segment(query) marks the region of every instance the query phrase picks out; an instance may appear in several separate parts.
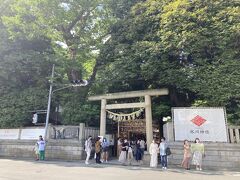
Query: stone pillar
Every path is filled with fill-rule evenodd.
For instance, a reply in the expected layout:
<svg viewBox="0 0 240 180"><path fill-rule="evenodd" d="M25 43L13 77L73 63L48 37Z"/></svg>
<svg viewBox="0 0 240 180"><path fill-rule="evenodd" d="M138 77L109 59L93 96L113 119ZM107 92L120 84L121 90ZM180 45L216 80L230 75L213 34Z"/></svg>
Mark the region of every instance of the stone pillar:
<svg viewBox="0 0 240 180"><path fill-rule="evenodd" d="M230 139L230 143L235 143L234 137L233 130L232 128L229 129Z"/></svg>
<svg viewBox="0 0 240 180"><path fill-rule="evenodd" d="M101 110L100 125L100 136L103 136L104 137L106 133L106 103L107 103L106 99L102 99L101 102Z"/></svg>
<svg viewBox="0 0 240 180"><path fill-rule="evenodd" d="M85 134L85 123L80 123L79 126L79 140L80 142L86 139Z"/></svg>
<svg viewBox="0 0 240 180"><path fill-rule="evenodd" d="M236 127L234 131L235 131L236 143L239 143L240 142L239 129Z"/></svg>
<svg viewBox="0 0 240 180"><path fill-rule="evenodd" d="M151 97L149 95L145 95L145 108L146 124L146 134L147 146L147 150L149 150L150 145L153 139L153 135L152 120L152 116L151 101Z"/></svg>
<svg viewBox="0 0 240 180"><path fill-rule="evenodd" d="M22 139L21 138L22 128L20 128L18 134L18 140Z"/></svg>
<svg viewBox="0 0 240 180"><path fill-rule="evenodd" d="M169 123L165 123L163 126L163 136L167 139L165 140L169 142L174 141L173 127L173 123L171 122L167 122Z"/></svg>

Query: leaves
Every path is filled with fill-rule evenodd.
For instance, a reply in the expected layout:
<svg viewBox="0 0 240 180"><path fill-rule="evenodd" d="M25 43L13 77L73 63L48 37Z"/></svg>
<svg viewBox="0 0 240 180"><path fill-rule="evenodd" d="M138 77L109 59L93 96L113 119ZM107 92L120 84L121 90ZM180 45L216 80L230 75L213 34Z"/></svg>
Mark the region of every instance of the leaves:
<svg viewBox="0 0 240 180"><path fill-rule="evenodd" d="M40 108L46 109L49 84L48 82L52 64L56 64L54 83L54 89L62 88L75 78L90 79L89 87L66 89L57 92L53 95L50 121L54 122L53 110L60 105L63 109L61 123L77 125L80 122L86 122L91 125L96 125L99 118L99 104L86 102L87 95L114 92L149 89L167 87L171 94L167 97L159 97L153 98L153 115L156 120L169 115L172 106L224 106L227 110L229 123L239 124L240 114L239 108L240 104L240 75L239 71L240 65L239 43L240 39L239 5L238 1L213 0L206 1L186 0L149 0L145 1L139 0L80 0L76 1L42 0L14 0L10 2L4 1L5 10L1 8L0 31L0 92L1 96L0 127L10 127L30 124L31 119L29 111ZM188 60L190 54L192 59Z"/></svg>
<svg viewBox="0 0 240 180"><path fill-rule="evenodd" d="M174 1L167 0L161 1L150 0L134 5L130 13L112 27L112 40L101 52L105 58L106 66L99 70L99 81L103 81L105 86L108 84L108 90L113 91L128 90L132 88L135 90L150 88L169 87L170 91L170 99L162 100L165 102L171 102L169 108L172 106L190 106L194 103L196 99L203 102L207 102L206 106L225 106L229 114L234 114L234 120L229 118L229 122L239 123L239 118L236 108L239 104L239 86L240 82L239 65L239 30L235 29L240 25L239 18L239 3L236 1L227 2L222 0L202 1L174 0ZM187 57L190 53L193 58L193 62L188 62ZM180 61L180 53L184 51L184 58ZM138 80L141 80L141 86L136 86Z"/></svg>
<svg viewBox="0 0 240 180"><path fill-rule="evenodd" d="M2 33L0 35L1 40L0 47L0 66L1 70L0 75L0 85L1 83L0 93L6 99L12 99L7 106L12 106L15 102L18 106L13 109L7 108L8 112L16 113L13 118L20 122L16 126L21 124L24 125L32 120L27 118L30 111L39 107L46 109L47 99L43 98L45 100L44 107L42 101L29 92L29 97L36 101L35 107L26 102L25 107L20 106L21 102L14 97L17 95L22 95L26 98L24 93L33 88L39 93L39 98L43 92L48 95L47 91L49 87L48 81L52 64L56 63L56 72L54 80L54 89L65 86L72 78L85 79L94 79L95 74L94 70L97 63L97 58L98 54L96 53L103 44L103 40L107 34L108 27L112 20L106 1L98 0L63 1L53 0L20 0L6 2L5 6L10 8L1 14L0 24ZM79 89L64 91L53 97L53 109L60 104L64 104L68 105L68 97L72 94L78 99L80 98L82 102L86 101L87 90L83 88L83 90ZM3 122L12 122L10 117L4 120L6 114L4 110ZM3 126L15 126L11 123L3 123ZM86 116L80 121L87 121ZM69 120L70 124L76 121ZM69 122L67 117L64 122ZM53 115L49 121L53 121ZM14 117L19 115L19 118ZM73 101L77 104L79 102Z"/></svg>

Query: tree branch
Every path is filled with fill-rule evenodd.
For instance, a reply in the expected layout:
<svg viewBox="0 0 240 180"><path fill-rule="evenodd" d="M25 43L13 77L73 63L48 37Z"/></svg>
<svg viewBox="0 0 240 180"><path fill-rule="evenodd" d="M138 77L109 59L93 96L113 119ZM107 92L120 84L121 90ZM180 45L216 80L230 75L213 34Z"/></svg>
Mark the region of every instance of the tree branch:
<svg viewBox="0 0 240 180"><path fill-rule="evenodd" d="M92 11L93 12L97 7L97 6L93 8L85 11L84 10L80 12L80 13L70 24L66 29L69 33L73 28L79 21L83 21L84 20L86 21Z"/></svg>
<svg viewBox="0 0 240 180"><path fill-rule="evenodd" d="M96 62L95 67L94 65L93 71L89 79L88 78L89 86L90 87L95 79L98 69L98 68L101 64L97 58Z"/></svg>
<svg viewBox="0 0 240 180"><path fill-rule="evenodd" d="M66 29L69 33L75 25L82 19L83 19L84 15L83 17L85 11L84 11L80 12L80 13L69 25Z"/></svg>

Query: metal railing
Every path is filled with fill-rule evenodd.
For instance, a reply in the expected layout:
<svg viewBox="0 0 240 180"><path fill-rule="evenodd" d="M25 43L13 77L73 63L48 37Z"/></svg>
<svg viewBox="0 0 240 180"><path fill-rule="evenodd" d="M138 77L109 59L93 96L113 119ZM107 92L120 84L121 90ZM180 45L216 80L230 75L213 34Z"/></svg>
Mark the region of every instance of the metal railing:
<svg viewBox="0 0 240 180"><path fill-rule="evenodd" d="M84 125L82 129L80 126L52 126L51 124L49 131L49 138L52 139L76 139L80 140L85 139L90 135L94 138L98 137L100 132L99 128L93 127L85 127Z"/></svg>

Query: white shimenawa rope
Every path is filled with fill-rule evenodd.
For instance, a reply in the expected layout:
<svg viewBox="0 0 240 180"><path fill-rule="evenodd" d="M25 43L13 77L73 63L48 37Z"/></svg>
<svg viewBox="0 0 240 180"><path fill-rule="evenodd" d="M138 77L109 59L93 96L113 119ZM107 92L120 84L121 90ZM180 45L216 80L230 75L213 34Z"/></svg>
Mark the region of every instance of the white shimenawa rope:
<svg viewBox="0 0 240 180"><path fill-rule="evenodd" d="M140 109L140 110L127 114L120 113L116 113L106 110L109 115L108 116L109 118L114 120L115 121L127 121L134 120L140 116L143 111L143 108Z"/></svg>

